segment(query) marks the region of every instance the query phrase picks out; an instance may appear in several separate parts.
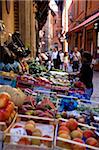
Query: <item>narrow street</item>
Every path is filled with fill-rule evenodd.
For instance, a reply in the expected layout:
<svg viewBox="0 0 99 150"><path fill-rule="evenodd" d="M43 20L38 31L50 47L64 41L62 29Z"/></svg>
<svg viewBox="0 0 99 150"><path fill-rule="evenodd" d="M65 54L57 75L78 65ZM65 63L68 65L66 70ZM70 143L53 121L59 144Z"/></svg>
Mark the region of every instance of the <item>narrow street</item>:
<svg viewBox="0 0 99 150"><path fill-rule="evenodd" d="M0 0L0 150L99 150L99 0Z"/></svg>
<svg viewBox="0 0 99 150"><path fill-rule="evenodd" d="M97 101L98 101L99 95L99 72L94 72L93 80L94 92L93 90L92 100L93 98Z"/></svg>

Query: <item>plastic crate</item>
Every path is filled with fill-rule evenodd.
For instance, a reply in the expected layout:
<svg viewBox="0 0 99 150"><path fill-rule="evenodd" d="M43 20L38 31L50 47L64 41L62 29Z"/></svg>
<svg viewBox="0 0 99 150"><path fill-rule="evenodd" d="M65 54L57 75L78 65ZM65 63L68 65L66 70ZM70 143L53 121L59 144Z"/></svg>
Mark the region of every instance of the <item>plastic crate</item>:
<svg viewBox="0 0 99 150"><path fill-rule="evenodd" d="M0 84L3 85L9 85L13 87L16 87L16 79L11 79L10 77L6 77L0 76Z"/></svg>

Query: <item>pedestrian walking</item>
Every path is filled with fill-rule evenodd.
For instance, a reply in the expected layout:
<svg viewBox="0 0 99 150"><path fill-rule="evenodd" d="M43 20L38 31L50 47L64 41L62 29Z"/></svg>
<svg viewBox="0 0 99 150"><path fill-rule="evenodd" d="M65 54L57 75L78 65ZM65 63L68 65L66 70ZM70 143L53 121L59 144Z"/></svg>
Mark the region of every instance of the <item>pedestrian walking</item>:
<svg viewBox="0 0 99 150"><path fill-rule="evenodd" d="M57 59L58 51L56 47L53 49L53 50L51 58L51 60L55 69L57 69Z"/></svg>
<svg viewBox="0 0 99 150"><path fill-rule="evenodd" d="M64 55L64 71L67 71L68 63L69 59L68 52L65 52Z"/></svg>
<svg viewBox="0 0 99 150"><path fill-rule="evenodd" d="M79 52L77 47L74 48L73 57L73 70L74 72L79 70L80 65L81 61L81 56L80 52Z"/></svg>
<svg viewBox="0 0 99 150"><path fill-rule="evenodd" d="M60 69L61 60L60 55L60 50L56 49L58 50L57 59L57 64L56 69Z"/></svg>
<svg viewBox="0 0 99 150"><path fill-rule="evenodd" d="M63 70L64 60L64 54L62 50L61 49L59 55L60 53L60 69Z"/></svg>
<svg viewBox="0 0 99 150"><path fill-rule="evenodd" d="M90 100L91 96L93 92L93 81L92 83L93 75L93 69L91 68L92 58L91 54L88 52L84 52L82 56L82 66L80 72L80 81L84 83L85 87L85 93L88 100Z"/></svg>
<svg viewBox="0 0 99 150"><path fill-rule="evenodd" d="M96 59L95 54L92 59L92 61L91 66L93 70L96 63Z"/></svg>

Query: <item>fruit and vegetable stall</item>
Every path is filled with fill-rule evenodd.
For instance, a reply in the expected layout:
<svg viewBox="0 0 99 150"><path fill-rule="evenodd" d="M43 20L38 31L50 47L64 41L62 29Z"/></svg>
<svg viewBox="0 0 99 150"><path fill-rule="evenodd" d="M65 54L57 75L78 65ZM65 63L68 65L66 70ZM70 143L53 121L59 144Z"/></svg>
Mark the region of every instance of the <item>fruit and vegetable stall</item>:
<svg viewBox="0 0 99 150"><path fill-rule="evenodd" d="M87 100L87 95L85 95L83 83L80 82L75 72L70 74L64 72L52 71L48 72L47 70L42 70L46 68L40 68L36 67L35 63L30 63L30 73L22 74L16 74L13 72L7 72L1 71L0 74L0 118L0 150L9 150L13 149L18 150L27 149L32 150L36 150L40 149L45 150L62 150L66 149L73 150L99 150L99 102L94 101L94 99L90 101Z"/></svg>

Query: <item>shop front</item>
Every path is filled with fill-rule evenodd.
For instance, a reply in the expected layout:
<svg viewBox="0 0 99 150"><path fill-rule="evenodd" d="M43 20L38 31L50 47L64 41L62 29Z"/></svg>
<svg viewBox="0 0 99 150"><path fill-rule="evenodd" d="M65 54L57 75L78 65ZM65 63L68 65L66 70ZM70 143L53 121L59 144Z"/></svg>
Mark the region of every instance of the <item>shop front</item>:
<svg viewBox="0 0 99 150"><path fill-rule="evenodd" d="M69 37L69 41L68 39L70 49L72 48L73 50L73 47L77 46L79 50L84 49L82 50L86 50L90 52L91 52L91 53L96 61L95 70L99 70L99 12L90 17L86 20L77 26L72 29L72 30L68 32Z"/></svg>

